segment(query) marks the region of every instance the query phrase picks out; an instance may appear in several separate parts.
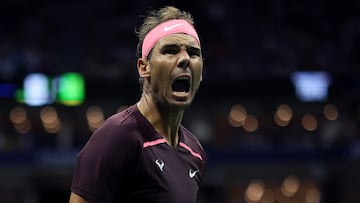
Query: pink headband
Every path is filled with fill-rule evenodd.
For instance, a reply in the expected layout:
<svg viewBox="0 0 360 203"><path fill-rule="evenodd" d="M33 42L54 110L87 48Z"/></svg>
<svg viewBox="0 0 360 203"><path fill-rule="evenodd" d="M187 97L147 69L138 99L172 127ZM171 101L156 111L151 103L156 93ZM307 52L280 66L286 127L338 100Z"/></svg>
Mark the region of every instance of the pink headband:
<svg viewBox="0 0 360 203"><path fill-rule="evenodd" d="M146 58L151 50L160 39L166 36L177 33L184 33L193 36L197 41L200 46L200 41L196 31L192 25L185 20L181 19L175 19L177 20L172 20L166 21L160 24L155 27L148 33L144 39L142 47L142 58L146 59Z"/></svg>

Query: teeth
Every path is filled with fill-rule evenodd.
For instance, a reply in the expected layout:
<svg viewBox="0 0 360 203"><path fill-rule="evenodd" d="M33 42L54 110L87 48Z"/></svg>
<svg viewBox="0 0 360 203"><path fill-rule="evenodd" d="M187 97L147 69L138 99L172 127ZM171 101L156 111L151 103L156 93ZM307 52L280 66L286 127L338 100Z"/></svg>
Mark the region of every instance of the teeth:
<svg viewBox="0 0 360 203"><path fill-rule="evenodd" d="M185 76L181 76L183 77L180 77L177 79L182 80L189 80L189 78Z"/></svg>

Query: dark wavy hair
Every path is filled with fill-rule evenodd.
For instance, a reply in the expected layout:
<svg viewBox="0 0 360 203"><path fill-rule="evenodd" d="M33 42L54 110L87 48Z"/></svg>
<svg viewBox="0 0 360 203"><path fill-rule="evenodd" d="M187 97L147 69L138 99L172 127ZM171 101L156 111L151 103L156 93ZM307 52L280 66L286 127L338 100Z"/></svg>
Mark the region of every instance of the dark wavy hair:
<svg viewBox="0 0 360 203"><path fill-rule="evenodd" d="M148 33L151 30L155 27L163 22L174 19L184 19L190 23L190 24L194 25L194 21L192 15L189 13L181 10L173 6L167 6L163 7L158 10L153 10L148 12L148 15L144 20L142 24L137 31L135 31L137 35L139 40L137 46L137 50L136 54L137 58L140 58L142 54L142 45L145 37ZM151 56L151 50L148 56L149 59Z"/></svg>

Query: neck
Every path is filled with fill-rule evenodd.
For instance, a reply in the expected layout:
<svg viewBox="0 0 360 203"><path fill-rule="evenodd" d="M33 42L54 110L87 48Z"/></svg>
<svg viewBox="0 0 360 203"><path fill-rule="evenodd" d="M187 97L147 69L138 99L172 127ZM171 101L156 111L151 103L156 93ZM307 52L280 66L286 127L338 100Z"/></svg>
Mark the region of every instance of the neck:
<svg viewBox="0 0 360 203"><path fill-rule="evenodd" d="M169 145L174 146L178 144L179 139L179 135L178 133L180 124L183 116L184 110L176 110L169 108L163 107L165 106L154 102L153 100L143 95L140 100L137 104L139 110L142 114L152 125L157 132L164 137Z"/></svg>

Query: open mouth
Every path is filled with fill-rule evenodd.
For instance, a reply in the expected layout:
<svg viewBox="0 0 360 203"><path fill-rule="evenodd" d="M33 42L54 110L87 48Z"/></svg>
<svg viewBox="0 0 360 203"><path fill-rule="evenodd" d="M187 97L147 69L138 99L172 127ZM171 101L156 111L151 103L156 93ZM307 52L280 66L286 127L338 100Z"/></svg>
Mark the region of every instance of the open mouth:
<svg viewBox="0 0 360 203"><path fill-rule="evenodd" d="M175 80L172 85L172 90L175 92L186 92L186 93L190 91L190 78L185 76L181 77L180 77Z"/></svg>

